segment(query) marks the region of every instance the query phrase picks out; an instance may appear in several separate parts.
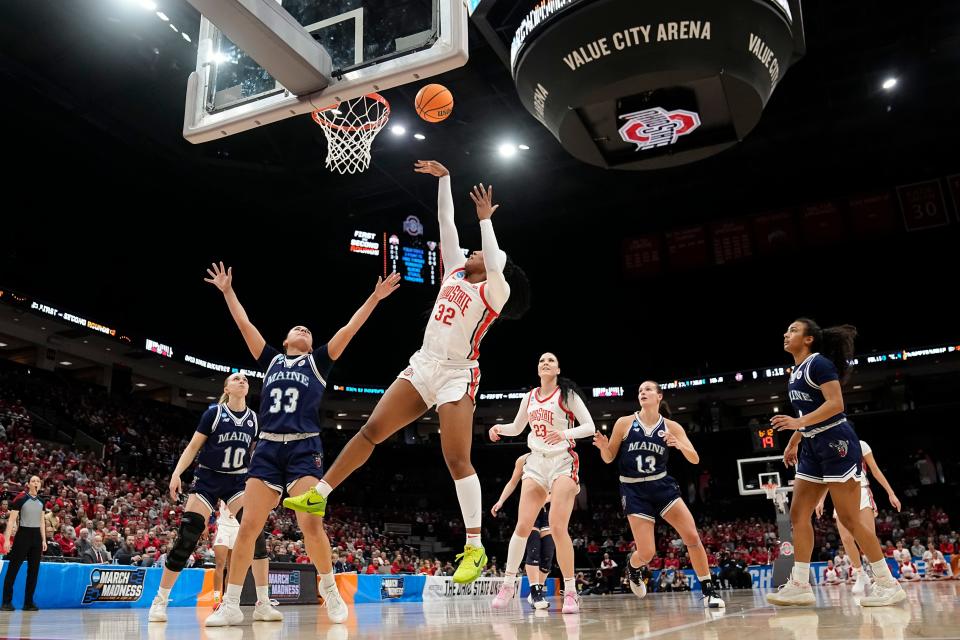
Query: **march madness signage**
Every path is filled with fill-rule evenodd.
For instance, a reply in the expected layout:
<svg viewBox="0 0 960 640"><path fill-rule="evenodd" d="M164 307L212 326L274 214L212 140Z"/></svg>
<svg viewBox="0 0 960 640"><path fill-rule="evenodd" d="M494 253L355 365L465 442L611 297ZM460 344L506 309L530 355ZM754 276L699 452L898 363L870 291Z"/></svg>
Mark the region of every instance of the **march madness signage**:
<svg viewBox="0 0 960 640"><path fill-rule="evenodd" d="M396 578L383 578L381 582L381 600L399 599L402 598L404 591L404 577L398 577Z"/></svg>
<svg viewBox="0 0 960 640"><path fill-rule="evenodd" d="M139 600L143 593L146 569L104 569L98 568L92 570L90 574L90 583L86 588L82 600L82 605L87 605L100 602L135 602Z"/></svg>
<svg viewBox="0 0 960 640"><path fill-rule="evenodd" d="M296 570L292 571L283 570L281 571L271 570L268 577L270 596L279 601L295 601L300 599L301 595L301 572Z"/></svg>

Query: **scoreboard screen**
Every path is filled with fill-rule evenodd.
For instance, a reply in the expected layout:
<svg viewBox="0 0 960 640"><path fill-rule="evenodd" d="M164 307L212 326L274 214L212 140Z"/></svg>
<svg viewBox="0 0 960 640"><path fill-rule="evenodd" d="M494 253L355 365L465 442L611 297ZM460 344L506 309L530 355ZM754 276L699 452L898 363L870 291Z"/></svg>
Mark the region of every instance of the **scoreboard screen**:
<svg viewBox="0 0 960 640"><path fill-rule="evenodd" d="M401 228L394 231L373 232L355 229L350 240L349 252L380 259L384 278L392 272L400 273L404 282L438 286L442 277L442 262L438 242L424 239L423 234L423 226L416 216L410 215L403 220Z"/></svg>
<svg viewBox="0 0 960 640"><path fill-rule="evenodd" d="M763 427L759 426L750 428L753 446L753 452L777 452L781 451L783 447L780 443L780 433L770 426Z"/></svg>

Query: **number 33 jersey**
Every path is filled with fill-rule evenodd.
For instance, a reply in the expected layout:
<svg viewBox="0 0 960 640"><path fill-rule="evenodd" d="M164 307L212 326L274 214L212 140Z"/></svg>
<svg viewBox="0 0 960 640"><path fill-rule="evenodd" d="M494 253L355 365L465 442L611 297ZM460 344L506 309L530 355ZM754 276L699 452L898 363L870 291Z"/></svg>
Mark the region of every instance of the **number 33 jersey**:
<svg viewBox="0 0 960 640"><path fill-rule="evenodd" d="M261 405L259 415L261 431L267 433L320 433L319 410L333 363L328 354L327 345L322 346L309 353L294 357L288 356L266 344L258 362L265 373L261 397Z"/></svg>

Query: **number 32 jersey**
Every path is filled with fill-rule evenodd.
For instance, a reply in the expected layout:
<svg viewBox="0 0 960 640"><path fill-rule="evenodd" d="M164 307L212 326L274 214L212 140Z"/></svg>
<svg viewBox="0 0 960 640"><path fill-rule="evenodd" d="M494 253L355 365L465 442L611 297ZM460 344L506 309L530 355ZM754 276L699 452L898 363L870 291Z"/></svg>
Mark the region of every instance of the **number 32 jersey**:
<svg viewBox="0 0 960 640"><path fill-rule="evenodd" d="M425 331L422 353L447 365L468 368L476 367L480 342L498 316L485 297L486 283L471 283L466 280L465 270L461 268L451 272L443 282Z"/></svg>
<svg viewBox="0 0 960 640"><path fill-rule="evenodd" d="M309 353L294 357L287 356L266 344L258 362L265 373L259 416L261 431L267 433L318 433L320 429L319 410L333 363L328 354L327 345L322 346Z"/></svg>

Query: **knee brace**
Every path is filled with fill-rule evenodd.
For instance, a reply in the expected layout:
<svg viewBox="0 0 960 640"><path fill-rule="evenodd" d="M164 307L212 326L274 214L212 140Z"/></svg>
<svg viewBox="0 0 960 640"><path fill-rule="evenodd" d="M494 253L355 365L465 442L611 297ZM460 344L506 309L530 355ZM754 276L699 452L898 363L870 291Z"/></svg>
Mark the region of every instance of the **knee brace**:
<svg viewBox="0 0 960 640"><path fill-rule="evenodd" d="M255 540L253 558L255 560L267 559L268 557L265 538L265 534L262 530Z"/></svg>
<svg viewBox="0 0 960 640"><path fill-rule="evenodd" d="M555 542L552 535L541 537L540 549L540 571L545 574L549 574L552 570L555 553Z"/></svg>
<svg viewBox="0 0 960 640"><path fill-rule="evenodd" d="M265 538L265 534L262 530L255 541L253 557L254 560L267 559L268 557ZM235 516L238 522L242 522L243 508L241 508Z"/></svg>
<svg viewBox="0 0 960 640"><path fill-rule="evenodd" d="M206 519L200 514L192 512L185 512L182 517L175 542L172 549L168 552L165 566L172 571L179 572L185 567L188 559L195 550L200 537L206 528Z"/></svg>
<svg viewBox="0 0 960 640"><path fill-rule="evenodd" d="M538 566L540 562L541 539L539 531L532 530L528 536L527 541L524 562L525 565Z"/></svg>

